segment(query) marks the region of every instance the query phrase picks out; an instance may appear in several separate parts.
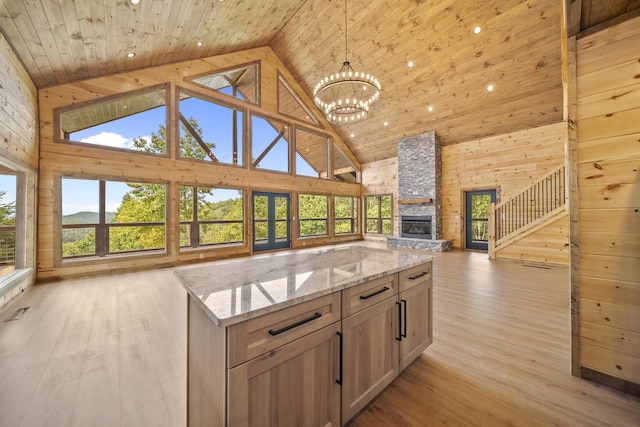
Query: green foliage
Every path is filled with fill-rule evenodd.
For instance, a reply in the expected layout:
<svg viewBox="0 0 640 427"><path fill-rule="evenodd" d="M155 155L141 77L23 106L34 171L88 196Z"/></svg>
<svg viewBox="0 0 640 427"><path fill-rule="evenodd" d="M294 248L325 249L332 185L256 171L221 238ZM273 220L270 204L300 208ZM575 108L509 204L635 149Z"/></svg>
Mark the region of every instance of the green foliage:
<svg viewBox="0 0 640 427"><path fill-rule="evenodd" d="M488 237L489 233L488 228L488 221L482 219L488 218L489 206L491 202L491 195L472 195L471 200L472 230L472 241L488 241ZM480 219L482 220L475 220Z"/></svg>
<svg viewBox="0 0 640 427"><path fill-rule="evenodd" d="M0 232L0 262L5 263L15 263L15 230L5 231ZM7 192L5 191L0 191L0 225L7 226L15 226L16 222L15 213L16 215L16 206L15 201L5 203L3 199Z"/></svg>
<svg viewBox="0 0 640 427"><path fill-rule="evenodd" d="M367 233L373 233L392 234L392 228L391 214L392 206L392 199L390 195L383 196L370 196L366 197L365 201L366 219L365 224Z"/></svg>
<svg viewBox="0 0 640 427"><path fill-rule="evenodd" d="M334 197L335 234L354 233L358 231L357 224L358 224L357 217L357 198L353 197Z"/></svg>
<svg viewBox="0 0 640 427"><path fill-rule="evenodd" d="M324 235L328 234L327 226L328 212L326 196L319 195L299 194L298 199L299 231L301 237L307 236Z"/></svg>
<svg viewBox="0 0 640 427"><path fill-rule="evenodd" d="M78 212L73 214L62 216L62 224L99 224L99 212ZM108 223L112 222L114 214L113 212L105 212L105 222Z"/></svg>

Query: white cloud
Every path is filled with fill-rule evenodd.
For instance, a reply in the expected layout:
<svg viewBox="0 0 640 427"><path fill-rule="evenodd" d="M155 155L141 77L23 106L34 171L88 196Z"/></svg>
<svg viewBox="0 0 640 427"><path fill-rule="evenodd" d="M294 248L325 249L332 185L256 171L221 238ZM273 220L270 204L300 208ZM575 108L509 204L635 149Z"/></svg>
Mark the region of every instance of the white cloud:
<svg viewBox="0 0 640 427"><path fill-rule="evenodd" d="M131 140L119 134L112 132L106 132L104 131L99 134L84 138L80 141L84 142L104 146L122 148L130 149L132 142Z"/></svg>

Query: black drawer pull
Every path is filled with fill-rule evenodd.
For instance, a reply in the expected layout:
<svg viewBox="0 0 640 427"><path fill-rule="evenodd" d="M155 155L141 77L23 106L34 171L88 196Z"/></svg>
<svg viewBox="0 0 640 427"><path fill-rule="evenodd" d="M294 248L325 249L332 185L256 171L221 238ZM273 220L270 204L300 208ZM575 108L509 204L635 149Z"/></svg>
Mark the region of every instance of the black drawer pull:
<svg viewBox="0 0 640 427"><path fill-rule="evenodd" d="M270 335L274 336L287 331L294 328L309 322L321 317L323 315L320 313L316 312L314 315L306 319L304 319L295 323L277 330L272 330L271 328L268 332Z"/></svg>
<svg viewBox="0 0 640 427"><path fill-rule="evenodd" d="M396 336L396 340L398 341L402 341L402 336L403 338L402 331L402 306L400 302L396 301L395 304L397 305L398 309L398 335Z"/></svg>
<svg viewBox="0 0 640 427"><path fill-rule="evenodd" d="M385 286L381 289L375 292L368 295L361 295L360 298L361 300L365 300L384 292L390 289L390 288Z"/></svg>
<svg viewBox="0 0 640 427"><path fill-rule="evenodd" d="M343 381L343 336L342 332L336 332L336 333L339 337L339 379L335 380L337 384L342 385Z"/></svg>
<svg viewBox="0 0 640 427"><path fill-rule="evenodd" d="M423 272L415 276L411 277L409 277L409 280L414 280L429 274L429 272L427 271L423 271Z"/></svg>

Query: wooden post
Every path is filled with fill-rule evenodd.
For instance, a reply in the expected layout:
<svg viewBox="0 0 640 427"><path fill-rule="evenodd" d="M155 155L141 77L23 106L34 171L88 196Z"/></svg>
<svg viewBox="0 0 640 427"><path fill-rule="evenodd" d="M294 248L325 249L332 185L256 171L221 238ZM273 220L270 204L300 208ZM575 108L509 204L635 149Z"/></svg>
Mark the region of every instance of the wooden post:
<svg viewBox="0 0 640 427"><path fill-rule="evenodd" d="M495 203L490 203L489 208L488 223L489 227L488 246L488 255L491 260L495 259L496 234L496 227L497 223L496 216Z"/></svg>

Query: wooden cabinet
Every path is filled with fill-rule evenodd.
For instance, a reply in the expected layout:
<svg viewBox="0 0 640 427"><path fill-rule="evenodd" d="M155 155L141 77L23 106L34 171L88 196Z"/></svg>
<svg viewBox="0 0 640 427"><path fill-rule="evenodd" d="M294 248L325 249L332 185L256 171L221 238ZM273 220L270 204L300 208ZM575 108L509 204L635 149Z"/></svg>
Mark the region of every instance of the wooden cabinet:
<svg viewBox="0 0 640 427"><path fill-rule="evenodd" d="M216 327L195 297L189 296L188 325L187 425L192 426L335 426L344 425L394 380L401 371L424 351L432 340L431 310L432 306L431 262L256 317L225 327Z"/></svg>
<svg viewBox="0 0 640 427"><path fill-rule="evenodd" d="M228 425L242 427L332 426L336 427L340 425L340 385L335 381L339 379L339 338L340 324L335 323L231 369L229 373L229 389L230 393Z"/></svg>
<svg viewBox="0 0 640 427"><path fill-rule="evenodd" d="M398 375L398 342L396 336L398 330L396 301L397 295L389 298L342 320L343 346L342 420L343 425L363 408Z"/></svg>
<svg viewBox="0 0 640 427"><path fill-rule="evenodd" d="M399 370L402 371L424 351L432 342L432 286L430 281L413 287L399 294L400 309L402 310L401 321L402 319L400 348L399 355L400 365Z"/></svg>

